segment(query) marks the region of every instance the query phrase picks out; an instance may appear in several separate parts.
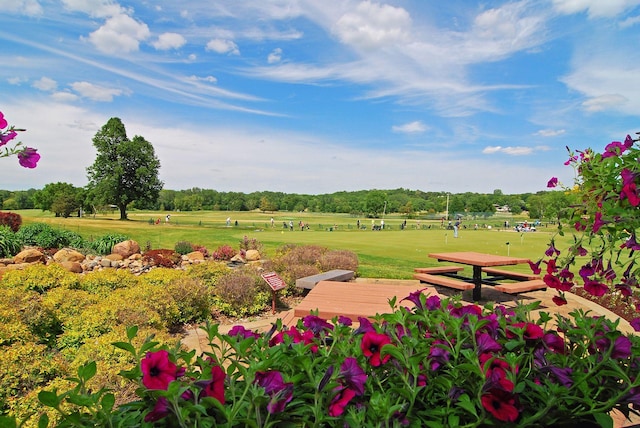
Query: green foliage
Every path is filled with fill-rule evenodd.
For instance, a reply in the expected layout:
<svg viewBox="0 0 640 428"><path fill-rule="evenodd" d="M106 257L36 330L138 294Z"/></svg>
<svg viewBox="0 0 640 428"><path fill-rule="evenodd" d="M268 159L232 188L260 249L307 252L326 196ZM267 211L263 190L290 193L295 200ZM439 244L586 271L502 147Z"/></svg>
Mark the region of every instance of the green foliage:
<svg viewBox="0 0 640 428"><path fill-rule="evenodd" d="M32 290L39 293L43 293L50 289L57 287L74 288L78 288L78 275L67 271L58 264L43 265L37 264L28 267L22 270L12 270L5 273L0 281L0 286L12 287L24 290Z"/></svg>
<svg viewBox="0 0 640 428"><path fill-rule="evenodd" d="M22 249L20 240L12 230L8 226L0 226L0 257L10 257L15 255Z"/></svg>
<svg viewBox="0 0 640 428"><path fill-rule="evenodd" d="M69 217L71 213L76 211L82 207L83 189L74 187L72 184L60 182L46 184L43 189L36 192L33 196L34 203L37 208L50 211L54 213L56 217Z"/></svg>
<svg viewBox="0 0 640 428"><path fill-rule="evenodd" d="M195 250L193 246L190 242L186 241L180 241L175 244L175 252L181 255L185 255Z"/></svg>
<svg viewBox="0 0 640 428"><path fill-rule="evenodd" d="M109 294L115 289L133 287L140 283L140 277L132 275L129 271L123 270L106 269L86 273L79 278L79 288L92 293L105 296Z"/></svg>
<svg viewBox="0 0 640 428"><path fill-rule="evenodd" d="M54 249L68 247L83 248L85 243L82 237L76 233L65 229L55 228L46 223L31 223L20 228L16 235L20 240L23 246L36 246L47 249Z"/></svg>
<svg viewBox="0 0 640 428"><path fill-rule="evenodd" d="M172 280L164 290L173 298L177 305L179 314L176 318L166 321L170 324L169 328L174 329L182 326L187 323L200 322L208 319L211 315L214 296L212 288L205 285L203 281L192 277L183 277Z"/></svg>
<svg viewBox="0 0 640 428"><path fill-rule="evenodd" d="M270 293L260 276L249 268L235 270L219 279L215 288L215 298L216 308L221 312L227 315L236 316L246 316L254 314L264 309L270 299Z"/></svg>
<svg viewBox="0 0 640 428"><path fill-rule="evenodd" d="M188 267L186 272L189 277L195 278L200 280L209 287L215 287L220 278L228 274L233 271L224 263L220 262L206 262L202 263L194 264Z"/></svg>
<svg viewBox="0 0 640 428"><path fill-rule="evenodd" d="M126 235L115 233L108 233L96 239L89 244L89 248L102 255L107 255L111 253L113 246L121 242L125 241L129 239Z"/></svg>
<svg viewBox="0 0 640 428"><path fill-rule="evenodd" d="M156 156L152 145L141 136L135 136L131 141L127 137L125 127L120 118L111 118L96 134L93 139L93 144L97 151L97 157L93 164L88 168L89 193L95 202L107 204L115 204L120 210L122 220L127 219L127 206L134 201L141 204L148 203L153 203L157 200L163 184L158 177L160 162Z"/></svg>
<svg viewBox="0 0 640 428"><path fill-rule="evenodd" d="M263 250L263 244L256 238L249 238L246 234L240 242L240 249L245 251L250 250L256 250L260 252Z"/></svg>

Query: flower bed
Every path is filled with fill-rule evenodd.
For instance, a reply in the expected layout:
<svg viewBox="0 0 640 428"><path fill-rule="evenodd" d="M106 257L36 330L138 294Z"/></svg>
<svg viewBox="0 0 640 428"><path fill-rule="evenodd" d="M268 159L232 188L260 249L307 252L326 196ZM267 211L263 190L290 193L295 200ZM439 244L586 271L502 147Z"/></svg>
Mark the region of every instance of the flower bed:
<svg viewBox="0 0 640 428"><path fill-rule="evenodd" d="M508 309L501 306L462 305L459 301L414 293L402 301L408 307L381 316L373 323L363 318L354 330L349 319L337 318L329 322L311 314L289 328L279 324L263 335L238 326L225 335L219 334L215 325L206 328L213 351L196 357L193 352L171 350L149 340L139 349L131 345L137 329L129 329L130 342L115 343L142 362L122 375L136 383L138 400L113 409L108 391L90 393L86 388L96 370L90 363L79 370L78 388L67 393L45 392L39 397L45 405L60 408L74 402L78 413L65 413L64 419L86 417L97 425L214 426L572 426L581 421L611 424L610 411L617 408L625 414L640 405L640 337L621 334L616 323L577 310L568 318L559 316L554 320L544 312L536 323L529 320L527 315L537 304Z"/></svg>

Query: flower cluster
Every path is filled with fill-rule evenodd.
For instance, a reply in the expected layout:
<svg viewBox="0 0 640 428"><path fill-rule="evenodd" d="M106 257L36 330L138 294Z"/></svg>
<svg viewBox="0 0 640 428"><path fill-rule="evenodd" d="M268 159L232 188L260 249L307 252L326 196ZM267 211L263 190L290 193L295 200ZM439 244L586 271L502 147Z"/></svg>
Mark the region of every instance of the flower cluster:
<svg viewBox="0 0 640 428"><path fill-rule="evenodd" d="M36 149L29 147L23 147L21 142L16 143L12 148L6 147L7 143L15 139L19 132L25 131L25 129L19 129L14 126L9 126L7 121L4 117L4 115L0 110L0 157L8 157L12 155L17 155L18 159L20 165L26 168L35 168L40 158L40 154L38 154Z"/></svg>
<svg viewBox="0 0 640 428"><path fill-rule="evenodd" d="M573 153L568 147L569 158L564 165L574 167L576 175L575 183L571 188L564 186L564 190L575 194L579 203L566 210L566 221L573 236L572 244L565 250L556 247L556 238L552 239L543 259L533 266L534 271L542 271L540 262L546 263L545 284L559 291L555 303L565 304L564 292L571 290L575 286L583 286L585 290L595 296L601 296L609 292L617 291L637 304L640 300L633 295L638 286L639 267L638 260L640 245L637 240L636 232L640 226L640 195L638 186L640 182L640 149L637 145L638 140L627 135L624 142L614 141L607 145L601 154L589 149ZM547 185L550 189L561 185L554 176ZM558 234L565 235L565 226L560 225Z"/></svg>
<svg viewBox="0 0 640 428"><path fill-rule="evenodd" d="M124 421L141 426L267 426L557 426L584 421L612 422L608 413L615 408L626 414L640 407L640 337L620 333L617 323L579 311L553 319L542 311L535 322L528 317L538 304L517 307L464 305L458 301L415 292L399 303L408 305L372 321L360 317L357 328L351 327L351 319L340 317L329 322L311 314L288 328L277 322L269 332L260 333L237 326L227 334L219 334L217 326L206 327L212 351L196 357L194 351L169 351L150 341L136 351L129 341L114 344L141 359L139 366L123 374L138 384L138 399L110 411L92 409L94 414L108 419L101 423L123 426ZM106 399L80 396L60 394L71 403L101 403ZM42 402L53 402L61 409L60 399L49 398Z"/></svg>

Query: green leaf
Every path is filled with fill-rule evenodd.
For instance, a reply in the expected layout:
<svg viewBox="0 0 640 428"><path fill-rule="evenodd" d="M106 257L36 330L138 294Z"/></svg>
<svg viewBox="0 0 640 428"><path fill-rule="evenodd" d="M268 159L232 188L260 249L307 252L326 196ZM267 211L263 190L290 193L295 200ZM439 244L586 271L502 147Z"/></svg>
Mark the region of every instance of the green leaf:
<svg viewBox="0 0 640 428"><path fill-rule="evenodd" d="M475 406L471 401L470 397L466 394L462 394L458 399L457 405L475 416L477 416L477 411Z"/></svg>
<svg viewBox="0 0 640 428"><path fill-rule="evenodd" d="M49 418L47 414L45 413L43 413L40 417L38 423L38 428L47 428L49 424Z"/></svg>
<svg viewBox="0 0 640 428"><path fill-rule="evenodd" d="M127 337L130 341L131 340L136 336L138 331L138 327L136 326L129 326L126 331Z"/></svg>
<svg viewBox="0 0 640 428"><path fill-rule="evenodd" d="M38 399L43 405L54 408L58 407L60 403L59 397L55 391L41 391L38 395Z"/></svg>
<svg viewBox="0 0 640 428"><path fill-rule="evenodd" d="M124 350L131 353L135 355L135 348L130 343L126 342L113 342L112 345L117 348Z"/></svg>
<svg viewBox="0 0 640 428"><path fill-rule="evenodd" d="M159 344L159 342L155 342L151 341L151 342L144 343L141 347L139 352L142 353L143 353L153 348Z"/></svg>
<svg viewBox="0 0 640 428"><path fill-rule="evenodd" d="M0 428L14 428L17 426L15 417L0 416Z"/></svg>
<svg viewBox="0 0 640 428"><path fill-rule="evenodd" d="M609 414L603 413L595 413L593 416L597 423L603 428L613 428L613 420Z"/></svg>
<svg viewBox="0 0 640 428"><path fill-rule="evenodd" d="M93 377L94 377L97 371L96 361L91 361L81 366L78 370L78 376L85 381L87 381Z"/></svg>
<svg viewBox="0 0 640 428"><path fill-rule="evenodd" d="M84 395L70 395L67 399L70 403L85 407L91 407L94 403L93 399Z"/></svg>
<svg viewBox="0 0 640 428"><path fill-rule="evenodd" d="M101 401L101 404L104 411L110 413L112 410L115 404L115 398L114 394L110 393L106 393L103 397Z"/></svg>

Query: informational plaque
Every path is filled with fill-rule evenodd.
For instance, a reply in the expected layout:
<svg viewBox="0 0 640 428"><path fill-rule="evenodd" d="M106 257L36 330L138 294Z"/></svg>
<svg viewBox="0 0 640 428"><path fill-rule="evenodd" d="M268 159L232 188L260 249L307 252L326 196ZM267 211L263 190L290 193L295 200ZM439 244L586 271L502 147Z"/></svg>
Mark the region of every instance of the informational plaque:
<svg viewBox="0 0 640 428"><path fill-rule="evenodd" d="M287 285L283 279L278 276L276 272L268 272L270 273L265 273L261 275L262 277L267 283L273 291L277 291L283 289L287 287Z"/></svg>

